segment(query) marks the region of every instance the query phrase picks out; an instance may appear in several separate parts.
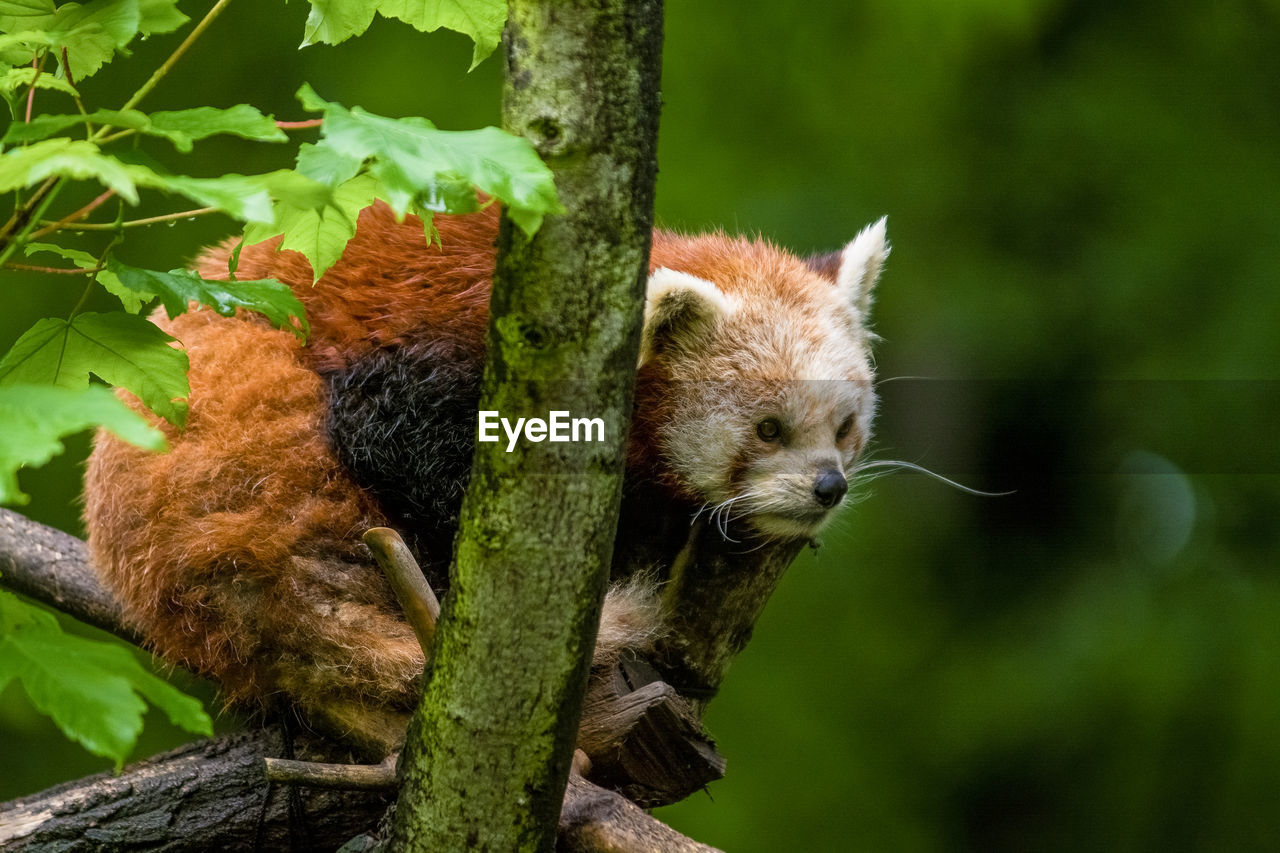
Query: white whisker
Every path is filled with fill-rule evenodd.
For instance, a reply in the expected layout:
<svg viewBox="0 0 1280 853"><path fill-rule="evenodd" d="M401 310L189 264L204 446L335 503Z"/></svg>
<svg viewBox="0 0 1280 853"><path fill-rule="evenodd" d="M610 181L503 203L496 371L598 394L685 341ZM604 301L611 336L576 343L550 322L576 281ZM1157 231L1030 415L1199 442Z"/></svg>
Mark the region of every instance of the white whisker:
<svg viewBox="0 0 1280 853"><path fill-rule="evenodd" d="M910 375L903 375L899 376L885 377L878 379L873 383L875 387L894 382L901 381L932 381L935 377Z"/></svg>
<svg viewBox="0 0 1280 853"><path fill-rule="evenodd" d="M711 509L708 517L712 524L726 541L737 543L739 541L731 537L728 532L728 526L737 518L760 511L759 507L753 505L749 510L736 514L734 505L740 501L750 502L759 497L761 493L754 491L750 491L729 498L716 505Z"/></svg>
<svg viewBox="0 0 1280 853"><path fill-rule="evenodd" d="M855 475L871 469L886 469L909 470L921 473L961 491L972 495L986 497L994 497L1012 495L1014 491L991 492L975 489L958 483L917 464L899 460L875 460L856 465L852 473Z"/></svg>

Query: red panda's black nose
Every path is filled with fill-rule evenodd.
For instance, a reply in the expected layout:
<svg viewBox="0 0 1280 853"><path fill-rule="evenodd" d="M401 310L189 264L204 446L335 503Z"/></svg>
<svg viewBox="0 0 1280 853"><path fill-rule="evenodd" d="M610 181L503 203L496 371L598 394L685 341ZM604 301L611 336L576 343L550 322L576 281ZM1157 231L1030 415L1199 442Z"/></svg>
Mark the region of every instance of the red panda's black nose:
<svg viewBox="0 0 1280 853"><path fill-rule="evenodd" d="M815 481L813 492L817 501L824 507L832 507L839 503L846 493L848 488L846 479L840 471L835 469L827 469L820 472Z"/></svg>

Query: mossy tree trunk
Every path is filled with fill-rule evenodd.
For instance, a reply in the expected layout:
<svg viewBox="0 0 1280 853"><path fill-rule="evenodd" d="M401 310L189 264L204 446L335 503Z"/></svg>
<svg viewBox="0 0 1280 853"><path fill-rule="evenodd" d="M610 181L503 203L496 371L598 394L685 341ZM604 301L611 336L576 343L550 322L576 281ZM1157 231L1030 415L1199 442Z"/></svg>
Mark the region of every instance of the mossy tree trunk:
<svg viewBox="0 0 1280 853"><path fill-rule="evenodd" d="M444 610L423 701L410 727L393 837L395 850L552 850L572 753L600 606L607 581L621 489L652 223L662 23L662 0L509 0L504 125L531 140L553 170L566 214L550 216L531 241L503 218L481 407L513 420L561 411L605 421L604 442L561 443L521 441L508 453L505 441L478 445L457 543L455 577Z"/></svg>

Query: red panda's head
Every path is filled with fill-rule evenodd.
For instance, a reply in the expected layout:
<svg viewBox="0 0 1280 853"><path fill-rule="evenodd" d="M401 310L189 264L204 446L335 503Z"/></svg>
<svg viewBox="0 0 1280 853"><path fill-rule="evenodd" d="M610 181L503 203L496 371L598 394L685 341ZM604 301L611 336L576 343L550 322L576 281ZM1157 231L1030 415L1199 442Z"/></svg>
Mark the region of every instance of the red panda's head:
<svg viewBox="0 0 1280 853"><path fill-rule="evenodd" d="M655 237L647 296L633 448L641 447L656 478L686 498L704 506L720 526L741 522L758 535L774 539L808 538L817 532L844 498L855 459L868 440L875 404L867 319L872 289L888 251L883 220L863 230L825 271L765 243L719 235L685 238L659 232Z"/></svg>

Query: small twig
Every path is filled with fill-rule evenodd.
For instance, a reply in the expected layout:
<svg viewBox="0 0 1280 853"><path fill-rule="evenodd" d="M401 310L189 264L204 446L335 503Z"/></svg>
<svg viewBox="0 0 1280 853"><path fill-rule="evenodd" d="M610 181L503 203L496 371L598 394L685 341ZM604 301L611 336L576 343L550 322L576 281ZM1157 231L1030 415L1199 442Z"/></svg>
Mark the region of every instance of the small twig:
<svg viewBox="0 0 1280 853"><path fill-rule="evenodd" d="M388 578L407 619L413 628L424 653L429 657L433 646L435 629L441 609L438 600L409 549L397 532L389 528L379 527L368 530L364 535L363 540Z"/></svg>
<svg viewBox="0 0 1280 853"><path fill-rule="evenodd" d="M105 268L101 266L90 268L71 268L51 267L17 263L6 263L0 268L19 271L53 274L74 275L85 274L92 275L100 272Z"/></svg>
<svg viewBox="0 0 1280 853"><path fill-rule="evenodd" d="M230 2L230 0L218 0L205 16L193 29L186 38L139 89L126 101L121 110L132 109L160 82Z"/></svg>
<svg viewBox="0 0 1280 853"><path fill-rule="evenodd" d="M119 228L128 228L139 227L187 219L221 211L218 207L207 207L133 220L129 220L118 223L75 223L71 217L55 222L46 223L45 227L31 235L34 238L49 232L72 226L78 231L113 231Z"/></svg>
<svg viewBox="0 0 1280 853"><path fill-rule="evenodd" d="M268 757L264 758L265 774L268 781L312 787L349 790L384 790L393 789L398 785L397 770L398 753L392 753L378 765L354 765L323 763Z"/></svg>
<svg viewBox="0 0 1280 853"><path fill-rule="evenodd" d="M42 66L40 62L40 57L38 56L32 58L32 66L35 70L27 95L27 102L25 112L25 122L30 123L32 117L34 98L36 90L36 84L42 72Z"/></svg>
<svg viewBox="0 0 1280 853"><path fill-rule="evenodd" d="M0 266L6 263L19 246L29 239L29 234L35 223L41 219L61 188L63 179L59 177L51 177L44 182L11 217L0 230Z"/></svg>
<svg viewBox="0 0 1280 853"><path fill-rule="evenodd" d="M73 224L86 217L116 194L114 189L108 189L83 207L60 220L43 223L41 228L31 233L28 239L36 239L49 233L54 232ZM114 228L115 224L104 224L104 228Z"/></svg>
<svg viewBox="0 0 1280 853"><path fill-rule="evenodd" d="M85 117L86 134L91 137L95 132L93 125L88 119L88 114L81 97L70 66L67 47L63 46L61 50L62 67L68 84L71 88L73 100L80 114Z"/></svg>
<svg viewBox="0 0 1280 853"><path fill-rule="evenodd" d="M281 121L277 120L275 123L277 127L283 130L300 129L305 129L319 127L323 125L323 119L317 117L317 119L294 121Z"/></svg>

